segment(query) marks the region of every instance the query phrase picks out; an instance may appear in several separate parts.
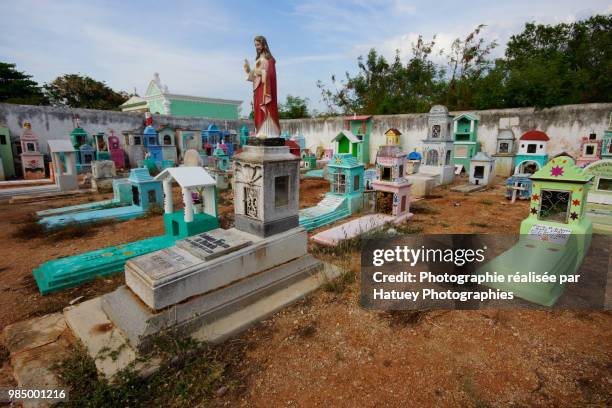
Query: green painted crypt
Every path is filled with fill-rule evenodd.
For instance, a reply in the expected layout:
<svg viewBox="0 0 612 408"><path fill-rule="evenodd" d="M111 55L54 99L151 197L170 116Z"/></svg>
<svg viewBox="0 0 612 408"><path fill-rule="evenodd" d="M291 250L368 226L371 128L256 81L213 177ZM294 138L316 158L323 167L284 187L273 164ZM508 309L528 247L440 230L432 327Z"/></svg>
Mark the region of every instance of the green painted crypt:
<svg viewBox="0 0 612 408"><path fill-rule="evenodd" d="M480 150L480 144L477 139L477 134L479 118L475 114L469 113L464 113L454 118L453 123L453 134L454 148L453 163L456 165L462 165L466 173L470 174L470 164L471 160Z"/></svg>
<svg viewBox="0 0 612 408"><path fill-rule="evenodd" d="M553 306L564 291L564 285L559 282L561 275L569 276L577 273L589 248L592 234L592 223L586 216L586 203L592 177L576 166L574 160L567 156L560 156L553 159L530 177L533 183L529 216L521 224L519 241L511 248L480 268L477 273L496 272L507 277L519 274L527 277L530 271L542 276L546 272L550 275L556 275L556 282L536 283L532 282L526 283L507 282L488 285L499 289L513 292L518 297L543 306Z"/></svg>

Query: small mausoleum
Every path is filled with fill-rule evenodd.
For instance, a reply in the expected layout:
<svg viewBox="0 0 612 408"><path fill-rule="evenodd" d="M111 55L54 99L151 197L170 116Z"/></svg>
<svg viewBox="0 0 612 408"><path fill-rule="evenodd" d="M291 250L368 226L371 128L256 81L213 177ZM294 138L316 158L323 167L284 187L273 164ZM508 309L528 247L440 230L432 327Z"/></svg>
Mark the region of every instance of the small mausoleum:
<svg viewBox="0 0 612 408"><path fill-rule="evenodd" d="M38 136L32 131L30 122L26 121L23 125L23 130L20 138L21 152L21 160L24 180L41 179L45 178L45 170L44 157L40 150Z"/></svg>
<svg viewBox="0 0 612 408"><path fill-rule="evenodd" d="M240 147L241 147L247 144L248 140L250 134L249 129L247 125L243 125L240 130L239 143Z"/></svg>
<svg viewBox="0 0 612 408"><path fill-rule="evenodd" d="M160 183L150 175L149 170L145 168L135 168L131 170L127 181L131 184L132 198L132 204L141 207L144 211L148 210L151 206L162 206L163 198Z"/></svg>
<svg viewBox="0 0 612 408"><path fill-rule="evenodd" d="M454 146L453 163L456 165L461 165L466 172L466 173L470 174L471 159L480 151L481 146L477 139L477 134L479 117L472 113L464 113L454 118L453 123L453 134Z"/></svg>
<svg viewBox="0 0 612 408"><path fill-rule="evenodd" d="M202 136L202 146L199 150L203 149L207 156L212 156L214 150L217 146L217 144L221 142L222 136L221 132L217 125L213 124L209 124L207 128L202 130L201 134Z"/></svg>
<svg viewBox="0 0 612 408"><path fill-rule="evenodd" d="M216 182L210 174L202 167L188 166L167 168L154 178L162 182L164 194L164 223L166 231L170 232L172 236L180 239L214 229L218 227L216 190L215 186ZM173 200L172 187L173 181L177 183L181 189L184 209L175 211Z"/></svg>
<svg viewBox="0 0 612 408"><path fill-rule="evenodd" d="M2 164L3 174L5 179L13 178L16 176L15 171L15 166L13 153L12 148L12 143L9 128L4 125L5 124L0 124L0 157Z"/></svg>
<svg viewBox="0 0 612 408"><path fill-rule="evenodd" d="M405 164L406 156L397 144L388 144L379 147L376 159L377 180L372 182L372 187L376 192L376 212L394 216L397 223L402 222L413 215L409 212L410 198L410 191L411 183L405 179ZM393 143L399 141L394 137L387 137L387 143Z"/></svg>
<svg viewBox="0 0 612 408"><path fill-rule="evenodd" d="M589 136L582 137L581 141L580 156L576 160L576 166L583 168L592 163L596 162L602 158L602 139L598 139L596 133L592 132Z"/></svg>
<svg viewBox="0 0 612 408"><path fill-rule="evenodd" d="M483 152L479 152L470 160L469 183L475 185L490 185L494 182L495 176L495 160Z"/></svg>
<svg viewBox="0 0 612 408"><path fill-rule="evenodd" d="M121 146L119 138L115 134L111 128L108 138L108 143L111 160L114 162L117 169L122 169L126 168L125 153Z"/></svg>
<svg viewBox="0 0 612 408"><path fill-rule="evenodd" d="M230 161L226 151L222 148L221 143L218 143L215 149L212 154L214 161L214 166L218 171L228 172L230 169Z"/></svg>
<svg viewBox="0 0 612 408"><path fill-rule="evenodd" d="M124 143L125 151L128 157L129 167L136 168L143 164L144 156L143 128L138 128L131 130L127 131L123 131L122 134L124 137Z"/></svg>
<svg viewBox="0 0 612 408"><path fill-rule="evenodd" d="M420 168L420 173L438 175L437 184L448 184L452 182L454 178L454 165L452 164L453 142L452 130L453 122L453 117L448 113L448 109L444 106L440 105L435 105L431 109L428 115L428 133L427 137L422 144L422 155L423 157Z"/></svg>
<svg viewBox="0 0 612 408"><path fill-rule="evenodd" d="M373 124L371 115L363 115L361 116L355 115L344 118L345 131L350 132L353 136L350 140L349 150L347 150L347 142L344 140L342 149L339 142L335 152L340 154L345 153L350 153L362 163L367 165L370 161L369 152L369 142Z"/></svg>
<svg viewBox="0 0 612 408"><path fill-rule="evenodd" d="M420 165L422 161L422 155L418 152L416 148L412 152L407 155L405 175L415 174L419 172Z"/></svg>
<svg viewBox="0 0 612 408"><path fill-rule="evenodd" d="M177 156L177 151L175 141L175 130L168 126L160 126L157 130L159 143L161 148L162 160L166 161L170 160L176 165L178 161Z"/></svg>
<svg viewBox="0 0 612 408"><path fill-rule="evenodd" d="M350 212L353 213L361 209L362 203L362 196L364 189L364 165L356 158L349 154L335 154L328 164L328 174L330 182L330 193L336 195L341 195L348 199L347 205Z"/></svg>
<svg viewBox="0 0 612 408"><path fill-rule="evenodd" d="M66 140L49 140L48 143L49 152L51 159L56 186L58 187L59 191L66 191L75 190L79 189L76 162L76 152L70 141Z"/></svg>
<svg viewBox="0 0 612 408"><path fill-rule="evenodd" d="M546 133L538 130L532 130L523 134L520 138L518 144L518 151L515 160L515 165L514 174L520 174L524 173L533 174L545 165L548 159L547 148L547 143L550 140Z"/></svg>
<svg viewBox="0 0 612 408"><path fill-rule="evenodd" d="M602 148L602 158L605 159L612 159L612 113L611 113L608 127L604 132L604 136Z"/></svg>
<svg viewBox="0 0 612 408"><path fill-rule="evenodd" d="M515 135L511 129L499 129L497 137L496 152L493 156L496 162L495 170L495 174L499 176L506 177L510 176L514 173L515 151Z"/></svg>
<svg viewBox="0 0 612 408"><path fill-rule="evenodd" d="M514 174L506 179L505 183L506 189L506 198L510 199L514 202L516 199L527 200L531 199L532 183L530 178L531 174L522 174Z"/></svg>
<svg viewBox="0 0 612 408"><path fill-rule="evenodd" d="M161 163L163 159L161 147L159 143L158 133L153 126L150 125L145 127L143 134L146 152L145 157L148 159L153 161L157 167L161 168Z"/></svg>
<svg viewBox="0 0 612 408"><path fill-rule="evenodd" d="M587 214L593 223L593 231L599 233L612 234L612 159L605 159L592 163L584 168L584 172L589 175L593 176L593 182L587 198Z"/></svg>
<svg viewBox="0 0 612 408"><path fill-rule="evenodd" d="M560 282L560 276L576 275L590 246L592 231L592 223L585 215L586 201L592 177L576 166L571 158L562 156L551 160L531 176L533 182L530 212L526 219L521 223L519 240L514 246L480 268L475 274L482 274L488 271L494 271L507 278L503 281L485 284L504 291L511 291L518 297L540 305L553 306L564 291L566 285ZM519 283L532 274L556 276L554 281ZM519 279L507 279L510 275Z"/></svg>
<svg viewBox="0 0 612 408"><path fill-rule="evenodd" d="M108 149L108 145L106 136L104 132L100 132L94 135L94 144L96 151L96 156L95 160L100 161L106 160L110 160L110 154Z"/></svg>

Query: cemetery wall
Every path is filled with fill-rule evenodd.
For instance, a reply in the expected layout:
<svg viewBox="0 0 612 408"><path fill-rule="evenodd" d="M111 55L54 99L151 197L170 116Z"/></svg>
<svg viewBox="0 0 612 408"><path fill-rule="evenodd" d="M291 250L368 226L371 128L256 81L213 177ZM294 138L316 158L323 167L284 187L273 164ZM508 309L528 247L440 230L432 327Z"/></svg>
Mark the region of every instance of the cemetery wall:
<svg viewBox="0 0 612 408"><path fill-rule="evenodd" d="M122 131L131 130L142 126L144 122L144 113L108 111L87 109L7 104L0 103L0 125L4 123L8 126L12 138L19 138L22 131L22 125L24 121L29 121L32 125L32 129L39 137L42 152L47 153L46 141L52 139L69 139L74 126L73 116L78 115L80 119L80 124L90 135L95 133L102 132L108 133L109 129L113 129L117 135L121 136ZM198 117L181 117L165 115L153 115L155 125L168 125L172 127L179 127L185 129L200 129L205 128L211 123L215 123L220 129L224 129L226 121L228 129L234 129L239 130L246 121L226 120L220 120ZM120 137L122 144L124 138Z"/></svg>
<svg viewBox="0 0 612 408"><path fill-rule="evenodd" d="M498 109L494 110L471 111L481 117L478 129L478 139L481 143L483 151L494 155L496 146L496 138L501 125L512 129L517 139L525 132L532 129L543 130L551 139L548 150L549 157L564 151L575 157L579 155L580 139L593 131L601 138L608 125L609 116L612 111L612 103L568 105L539 110L532 108ZM373 128L370 140L370 161L375 162L377 147L385 142L384 132L391 127L396 128L402 133L401 140L402 148L407 152L420 147L421 141L427 134L427 114L401 114L397 115L379 115L373 117ZM332 138L344 128L342 118L334 117L326 119L311 119L281 120L282 131L288 131L292 136L295 132L304 134L307 148L314 149L318 146L328 147ZM456 116L465 111L449 112Z"/></svg>
<svg viewBox="0 0 612 408"><path fill-rule="evenodd" d="M551 138L548 154L553 155L564 151L576 157L580 146L580 138L594 131L601 137L608 124L609 116L612 111L612 103L569 105L539 110L532 108L523 108L474 111L480 118L478 137L484 151L490 154L495 153L496 137L501 125L512 129L517 139L524 132L534 128L546 132ZM143 113L122 112L56 107L4 104L0 102L0 124L4 123L9 127L12 138L18 138L21 133L21 125L26 119L32 123L32 128L41 140L41 149L46 152L46 141L50 139L68 139L74 126L73 117L78 114L82 128L91 134L112 129L118 134L142 126L144 118ZM427 114L374 115L370 146L370 161L375 162L377 146L384 144L384 132L391 127L397 128L402 132L401 143L403 149L408 152L420 147L421 141L427 135ZM324 119L307 119L281 120L281 129L291 134L302 133L306 140L306 147L315 150L317 146L331 147L330 140L344 127L341 116ZM227 122L227 128L239 130L242 125L246 123L253 129L252 122L241 120L230 120L226 121L197 117L183 117L163 115L153 115L155 124L190 129L202 129L215 122L222 130ZM450 114L457 115L464 112L455 111Z"/></svg>

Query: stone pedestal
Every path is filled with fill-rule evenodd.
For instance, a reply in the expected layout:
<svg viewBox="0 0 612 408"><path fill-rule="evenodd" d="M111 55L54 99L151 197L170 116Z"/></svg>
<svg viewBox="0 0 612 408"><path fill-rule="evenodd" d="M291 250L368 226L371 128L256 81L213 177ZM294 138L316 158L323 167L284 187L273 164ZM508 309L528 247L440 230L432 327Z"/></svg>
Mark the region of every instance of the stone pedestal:
<svg viewBox="0 0 612 408"><path fill-rule="evenodd" d="M116 176L116 170L114 161L110 160L92 161L92 188L100 193L105 193L113 191L113 180Z"/></svg>
<svg viewBox="0 0 612 408"><path fill-rule="evenodd" d="M235 224L237 229L252 234L262 237L266 237L292 229L299 225L298 211L299 207L299 158L289 152L289 148L285 146L283 138L258 140L250 137L249 142L257 145L250 144L245 146L242 152L234 156L234 190Z"/></svg>

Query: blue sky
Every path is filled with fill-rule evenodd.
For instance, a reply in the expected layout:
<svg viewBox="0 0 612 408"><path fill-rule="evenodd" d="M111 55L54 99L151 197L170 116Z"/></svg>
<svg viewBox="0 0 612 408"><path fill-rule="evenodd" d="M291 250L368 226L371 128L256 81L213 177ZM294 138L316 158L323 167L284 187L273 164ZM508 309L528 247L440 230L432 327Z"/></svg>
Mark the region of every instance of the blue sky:
<svg viewBox="0 0 612 408"><path fill-rule="evenodd" d="M20 69L32 74L38 82L47 82L64 73L82 73L104 81L115 89L143 93L154 72L159 72L162 81L173 93L244 100L243 113L247 112L252 90L244 77L241 64L244 58L254 59L253 37L257 34L265 35L276 59L280 102L289 94L310 98L311 107L322 109L316 80L328 81L332 73L343 77L345 71L356 71L356 58L374 47L390 58L399 47L404 57L409 56L410 45L420 33L428 39L437 34L439 49L448 50L453 39L464 36L480 23L488 24L483 37L503 44L494 53L503 55L503 45L512 33L520 32L526 21L546 23L567 22L597 14L612 12L612 2L608 0L555 1L519 0L501 2L485 1L406 1L384 0L226 1L60 1L0 0L0 61L16 63Z"/></svg>

